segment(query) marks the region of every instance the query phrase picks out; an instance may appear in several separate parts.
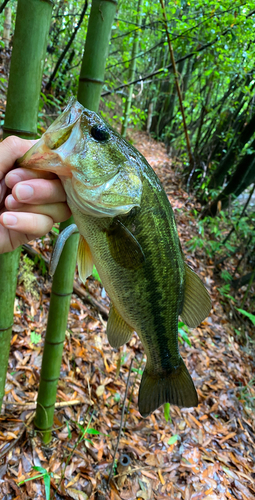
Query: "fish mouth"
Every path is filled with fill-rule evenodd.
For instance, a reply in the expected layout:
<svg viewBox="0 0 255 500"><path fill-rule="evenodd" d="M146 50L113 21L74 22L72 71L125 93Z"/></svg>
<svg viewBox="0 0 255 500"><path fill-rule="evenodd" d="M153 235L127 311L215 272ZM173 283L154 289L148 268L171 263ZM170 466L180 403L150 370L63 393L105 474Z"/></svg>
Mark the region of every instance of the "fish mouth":
<svg viewBox="0 0 255 500"><path fill-rule="evenodd" d="M23 157L19 158L16 163L21 167L24 168L45 170L54 171L56 166L60 164L60 159L59 155L55 152L50 150L45 144L45 143L42 137L37 143L33 145L31 149L28 150Z"/></svg>
<svg viewBox="0 0 255 500"><path fill-rule="evenodd" d="M80 120L84 107L73 98L72 97L67 106L63 112L52 124L38 141L23 156L17 160L17 163L20 167L32 169L50 171L59 175L65 175L70 176L70 167L66 161L68 154L73 148L75 143L80 136Z"/></svg>

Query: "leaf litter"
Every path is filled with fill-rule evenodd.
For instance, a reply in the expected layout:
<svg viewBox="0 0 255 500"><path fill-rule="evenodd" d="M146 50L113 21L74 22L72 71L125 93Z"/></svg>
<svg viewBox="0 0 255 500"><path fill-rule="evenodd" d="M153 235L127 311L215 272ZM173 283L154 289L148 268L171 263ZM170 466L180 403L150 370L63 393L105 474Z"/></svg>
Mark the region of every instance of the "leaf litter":
<svg viewBox="0 0 255 500"><path fill-rule="evenodd" d="M132 140L160 177L175 213L179 234L187 261L201 277L211 293L213 308L210 316L197 328L189 331L190 346L185 342L179 347L196 386L200 403L196 409L181 409L171 406L168 419L162 407L145 419L140 417L137 404L139 384L145 356L138 338L135 334L129 343L118 351L110 347L105 332L109 300L99 281L89 277L85 287L76 279L78 292L82 290L105 307L100 311L84 300L82 293L72 295L55 413L53 439L49 446L43 445L32 424L36 403L44 338L50 298L51 282L45 268L45 260L49 259L54 238L52 233L30 245L41 257L32 270L36 280L36 294L33 284L25 289L24 275L19 283L15 303L13 333L0 431L0 494L3 499L46 499L45 484L50 485L51 498L85 500L179 499L184 500L250 500L255 498L255 465L254 362L249 350L242 347L236 342L233 326L224 312L213 274L213 263L201 249L198 254L187 254L185 245L197 232L193 210L200 207L182 188L175 163L171 163L163 145L148 137L145 133L132 131ZM124 421L113 475L109 486L107 482L119 432L122 407L131 358L133 360Z"/></svg>

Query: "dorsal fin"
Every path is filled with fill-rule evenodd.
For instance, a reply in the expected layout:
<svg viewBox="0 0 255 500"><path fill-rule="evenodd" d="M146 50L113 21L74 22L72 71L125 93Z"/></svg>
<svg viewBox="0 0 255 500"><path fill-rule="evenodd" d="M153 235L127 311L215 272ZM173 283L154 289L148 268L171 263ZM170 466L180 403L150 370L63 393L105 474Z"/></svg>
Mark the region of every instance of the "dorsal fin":
<svg viewBox="0 0 255 500"><path fill-rule="evenodd" d="M182 311L180 315L185 324L190 327L195 327L199 325L209 314L211 309L211 301L209 293L202 282L198 275L184 262L185 268L185 279L184 302Z"/></svg>

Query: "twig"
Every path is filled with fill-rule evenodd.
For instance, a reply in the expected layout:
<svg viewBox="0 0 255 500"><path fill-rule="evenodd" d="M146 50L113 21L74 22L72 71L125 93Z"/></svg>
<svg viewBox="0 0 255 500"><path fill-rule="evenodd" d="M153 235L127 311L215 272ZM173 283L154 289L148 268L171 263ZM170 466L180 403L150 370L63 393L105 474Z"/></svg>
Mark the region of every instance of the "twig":
<svg viewBox="0 0 255 500"><path fill-rule="evenodd" d="M125 412L125 403L126 401L129 384L129 383L131 372L133 362L133 358L132 357L130 364L129 370L126 387L123 403L121 418L119 432L117 441L115 449L112 463L111 468L108 479L108 483L109 485L112 476L115 462L115 460L118 449L123 423L124 416Z"/></svg>
<svg viewBox="0 0 255 500"><path fill-rule="evenodd" d="M71 46L72 43L80 27L86 12L88 4L87 0L86 0L81 13L80 16L79 20L65 48L61 54L57 62L53 72L50 77L48 82L46 85L46 89L49 90L53 81L54 81L56 75L61 64L64 59L66 54Z"/></svg>
<svg viewBox="0 0 255 500"><path fill-rule="evenodd" d="M80 297L100 311L104 316L108 317L109 313L108 309L93 297L77 283L74 280L73 287L74 293L75 293ZM24 251L26 251L29 255L33 257L37 256L42 259L45 263L48 270L49 270L50 262L47 258L41 255L38 251L33 248L28 244L24 244L23 247Z"/></svg>
<svg viewBox="0 0 255 500"><path fill-rule="evenodd" d="M0 454L0 459L2 459L17 443L21 438L26 430L28 426L32 421L35 415L35 412L33 412L28 419L27 422L24 422L24 425L21 430L16 439L13 440Z"/></svg>
<svg viewBox="0 0 255 500"><path fill-rule="evenodd" d="M234 225L225 238L222 243L222 245L226 245L225 244L230 237L233 232L238 229L238 228L240 221L245 213L246 209L248 206L255 190L255 182L246 202L240 215L237 222L236 226L235 227Z"/></svg>
<svg viewBox="0 0 255 500"><path fill-rule="evenodd" d="M4 0L0 7L0 14L2 12L9 1L10 0Z"/></svg>
<svg viewBox="0 0 255 500"><path fill-rule="evenodd" d="M26 409L32 410L36 409L36 403L32 402L26 402L22 403L16 402L7 402L3 404L5 407L14 406L25 407L25 408ZM71 400L73 401L65 402L67 401L57 402L55 404L55 408L61 408L83 404L83 402L79 400ZM26 407L30 407L28 408L26 408Z"/></svg>

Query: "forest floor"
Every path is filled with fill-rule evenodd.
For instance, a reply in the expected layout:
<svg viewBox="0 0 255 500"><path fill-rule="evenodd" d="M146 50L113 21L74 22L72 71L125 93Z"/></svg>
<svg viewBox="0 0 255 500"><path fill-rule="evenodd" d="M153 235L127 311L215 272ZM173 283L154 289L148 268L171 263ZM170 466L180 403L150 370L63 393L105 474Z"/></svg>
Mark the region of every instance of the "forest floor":
<svg viewBox="0 0 255 500"><path fill-rule="evenodd" d="M35 265L29 287L25 288L22 276L17 291L14 325L6 387L5 403L1 417L0 444L0 498L5 500L14 499L46 499L45 484L51 483L51 499L102 500L164 499L201 500L255 500L255 417L253 403L255 392L252 383L254 379L254 359L249 353L249 346L240 346L236 341L232 322L224 313L213 275L213 264L201 249L191 255L186 250L187 243L197 232L196 219L192 211L199 208L191 197L182 189L180 179L166 153L164 146L141 132L132 132L132 140L160 177L175 213L180 238L187 261L201 277L211 294L213 306L210 316L197 328L189 332L190 346L185 342L179 347L198 390L199 406L193 409L170 408L170 417L167 422L162 406L145 420L139 415L137 402L140 376L144 363L143 349L137 335L120 351L111 348L105 335L106 315L74 293L71 304L55 413L53 440L48 447L42 445L40 437L34 430L32 424L37 394L44 336L50 297L51 281ZM130 378L123 429L121 434L113 477L108 485L107 481L119 432L122 408L131 358L133 362ZM100 283L90 277L85 287L79 287L103 305L105 311L109 310L109 300L105 296ZM52 234L31 245L44 257L49 258L52 245ZM41 467L43 478L33 478L41 474L32 467Z"/></svg>

